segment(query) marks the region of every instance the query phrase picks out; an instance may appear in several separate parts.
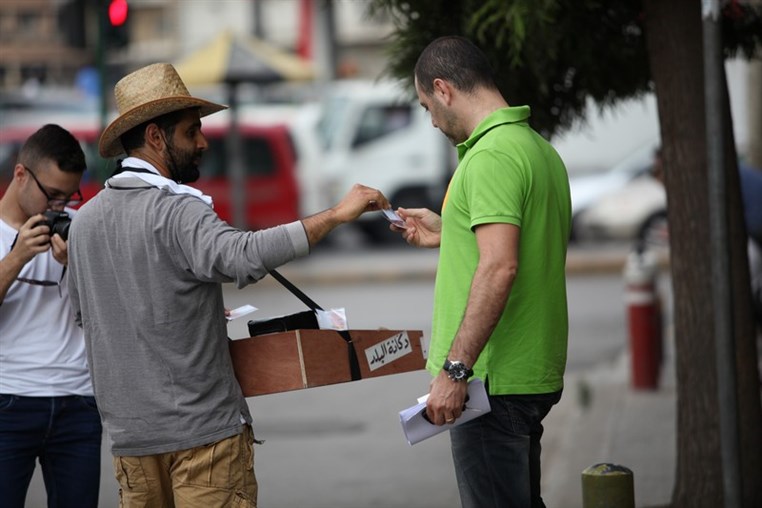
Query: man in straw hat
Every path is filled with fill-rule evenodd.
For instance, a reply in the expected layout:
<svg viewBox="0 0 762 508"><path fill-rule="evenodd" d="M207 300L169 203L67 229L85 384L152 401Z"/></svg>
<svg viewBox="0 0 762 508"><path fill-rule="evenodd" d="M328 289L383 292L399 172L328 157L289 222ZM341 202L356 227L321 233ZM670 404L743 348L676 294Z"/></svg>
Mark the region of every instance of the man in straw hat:
<svg viewBox="0 0 762 508"><path fill-rule="evenodd" d="M122 506L256 506L257 485L253 469L253 434L249 410L233 372L229 355L221 283L234 281L239 288L263 278L270 270L309 253L309 248L337 226L355 219L364 212L391 206L379 191L357 184L335 207L299 221L257 232L240 231L221 221L212 209L208 197L185 184L198 178L198 164L207 145L199 118L225 108L190 95L172 65L154 64L131 73L116 84L115 95L120 115L103 131L99 146L101 155L110 157L126 153L117 174L107 181L104 189L81 208L70 230L70 275L73 308L84 329L96 399L111 443Z"/></svg>

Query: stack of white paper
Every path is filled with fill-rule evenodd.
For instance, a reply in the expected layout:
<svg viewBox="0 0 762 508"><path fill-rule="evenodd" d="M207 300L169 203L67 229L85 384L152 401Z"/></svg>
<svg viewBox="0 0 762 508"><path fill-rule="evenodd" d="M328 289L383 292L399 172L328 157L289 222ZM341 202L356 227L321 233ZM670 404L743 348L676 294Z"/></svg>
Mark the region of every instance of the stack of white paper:
<svg viewBox="0 0 762 508"><path fill-rule="evenodd" d="M419 403L404 410L399 413L402 427L408 443L412 445L432 436L488 413L491 409L484 384L480 379L475 378L469 381L468 392L468 398L465 409L459 418L452 423L439 426L430 423L422 416L426 406L426 396L422 397Z"/></svg>
<svg viewBox="0 0 762 508"><path fill-rule="evenodd" d="M230 311L226 318L229 321L233 320L255 311L259 309L251 305L246 304Z"/></svg>

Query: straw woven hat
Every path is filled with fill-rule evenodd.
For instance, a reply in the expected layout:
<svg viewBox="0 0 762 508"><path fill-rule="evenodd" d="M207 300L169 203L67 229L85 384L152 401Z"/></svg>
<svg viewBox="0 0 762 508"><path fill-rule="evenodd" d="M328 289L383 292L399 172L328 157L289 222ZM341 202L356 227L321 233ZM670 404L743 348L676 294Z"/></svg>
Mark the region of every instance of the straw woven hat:
<svg viewBox="0 0 762 508"><path fill-rule="evenodd" d="M171 112L189 108L199 108L201 117L226 109L228 107L191 96L183 82L173 66L167 63L157 63L142 68L122 78L115 86L115 98L119 115L102 133L99 143L99 152L102 157L114 157L125 152L119 139L121 135L142 123Z"/></svg>

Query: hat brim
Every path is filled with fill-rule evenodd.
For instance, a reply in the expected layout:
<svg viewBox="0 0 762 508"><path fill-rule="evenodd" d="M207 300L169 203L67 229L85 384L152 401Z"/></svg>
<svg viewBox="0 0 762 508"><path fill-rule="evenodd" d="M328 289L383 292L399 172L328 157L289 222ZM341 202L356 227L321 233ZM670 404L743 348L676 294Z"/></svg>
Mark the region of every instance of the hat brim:
<svg viewBox="0 0 762 508"><path fill-rule="evenodd" d="M199 108L199 116L203 117L228 108L226 106L214 103L205 100L187 96L178 96L176 97L166 97L142 104L124 113L111 122L101 135L99 142L99 152L102 157L107 158L115 157L125 152L119 138L125 133L134 127L168 113L191 108Z"/></svg>

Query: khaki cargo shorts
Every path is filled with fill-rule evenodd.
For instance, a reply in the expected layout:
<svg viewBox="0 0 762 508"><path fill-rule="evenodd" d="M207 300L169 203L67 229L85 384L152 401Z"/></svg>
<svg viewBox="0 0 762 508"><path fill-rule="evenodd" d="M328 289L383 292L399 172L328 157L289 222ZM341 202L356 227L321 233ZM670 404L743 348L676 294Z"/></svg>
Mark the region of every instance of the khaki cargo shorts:
<svg viewBox="0 0 762 508"><path fill-rule="evenodd" d="M178 452L136 457L117 456L113 458L115 475L120 487L120 508L164 508L177 506L187 508L242 507L256 508L258 488L253 466L254 460L254 437L251 426L247 425L243 433L217 442Z"/></svg>

